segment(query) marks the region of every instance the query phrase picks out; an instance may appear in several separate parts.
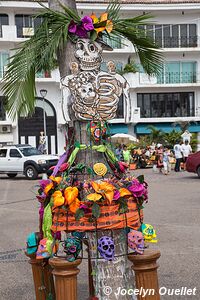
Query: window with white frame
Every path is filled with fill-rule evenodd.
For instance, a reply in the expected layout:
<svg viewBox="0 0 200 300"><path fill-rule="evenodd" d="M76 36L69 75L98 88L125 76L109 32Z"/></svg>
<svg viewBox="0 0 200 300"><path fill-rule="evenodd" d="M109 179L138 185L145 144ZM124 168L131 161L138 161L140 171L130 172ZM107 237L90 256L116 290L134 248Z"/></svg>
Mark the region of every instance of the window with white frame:
<svg viewBox="0 0 200 300"><path fill-rule="evenodd" d="M174 61L172 62L168 62L164 64L162 73L157 77L157 83L160 84L166 84L173 83L171 84L180 83L196 83L197 79L196 69L197 63L198 62L193 61L189 62Z"/></svg>
<svg viewBox="0 0 200 300"><path fill-rule="evenodd" d="M192 47L197 47L197 25L195 24L159 24L157 25L153 25L139 26L144 29L145 29L147 36L151 37L156 43L156 44L162 48L171 48Z"/></svg>
<svg viewBox="0 0 200 300"><path fill-rule="evenodd" d="M2 37L2 25L9 25L9 21L8 16L7 14L0 14L0 37Z"/></svg>
<svg viewBox="0 0 200 300"><path fill-rule="evenodd" d="M30 36L34 34L34 30L41 24L42 20L40 17L35 18L34 16L30 15L17 14L16 16L15 14L15 23L17 30L17 37L25 38L29 38Z"/></svg>
<svg viewBox="0 0 200 300"><path fill-rule="evenodd" d="M0 52L0 79L2 79L5 71L5 67L8 63L9 53L7 52Z"/></svg>

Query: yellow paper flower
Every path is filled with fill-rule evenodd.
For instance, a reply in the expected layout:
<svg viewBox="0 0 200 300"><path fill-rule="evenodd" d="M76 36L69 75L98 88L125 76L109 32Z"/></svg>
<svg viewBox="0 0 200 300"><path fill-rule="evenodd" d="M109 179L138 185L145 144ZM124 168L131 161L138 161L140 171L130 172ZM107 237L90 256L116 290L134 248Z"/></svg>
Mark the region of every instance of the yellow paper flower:
<svg viewBox="0 0 200 300"><path fill-rule="evenodd" d="M88 195L87 196L87 200L94 201L95 202L101 199L102 197L102 195L97 193L92 193Z"/></svg>
<svg viewBox="0 0 200 300"><path fill-rule="evenodd" d="M72 203L78 196L78 194L79 192L77 187L67 187L64 192L64 196L66 201L65 202L66 206L67 205L73 204Z"/></svg>
<svg viewBox="0 0 200 300"><path fill-rule="evenodd" d="M60 184L61 180L62 182L62 177L57 177L51 176L48 178L52 180L52 181L58 183L56 184Z"/></svg>
<svg viewBox="0 0 200 300"><path fill-rule="evenodd" d="M63 196L61 191L55 191L52 195L54 200L53 205L54 203L54 207L57 207L63 205L65 201L65 198Z"/></svg>
<svg viewBox="0 0 200 300"><path fill-rule="evenodd" d="M47 185L46 186L44 189L44 193L47 195L50 190L51 190L53 186L53 182L52 182Z"/></svg>

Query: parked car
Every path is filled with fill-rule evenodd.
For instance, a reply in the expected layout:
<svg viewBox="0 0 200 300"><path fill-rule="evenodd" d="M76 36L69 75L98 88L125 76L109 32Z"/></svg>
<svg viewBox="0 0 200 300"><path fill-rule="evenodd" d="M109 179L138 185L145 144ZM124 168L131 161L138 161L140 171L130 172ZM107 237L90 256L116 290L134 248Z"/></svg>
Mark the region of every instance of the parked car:
<svg viewBox="0 0 200 300"><path fill-rule="evenodd" d="M35 179L39 176L37 174L46 173L50 167L56 165L58 161L58 157L51 155L41 154L41 152L35 148L29 145L25 144L17 144L19 145L6 146L0 147L0 174L7 174L10 178L14 178L18 174L24 174L27 179Z"/></svg>
<svg viewBox="0 0 200 300"><path fill-rule="evenodd" d="M186 165L186 169L188 172L197 173L200 179L200 151L197 152L193 154L190 154L187 160Z"/></svg>

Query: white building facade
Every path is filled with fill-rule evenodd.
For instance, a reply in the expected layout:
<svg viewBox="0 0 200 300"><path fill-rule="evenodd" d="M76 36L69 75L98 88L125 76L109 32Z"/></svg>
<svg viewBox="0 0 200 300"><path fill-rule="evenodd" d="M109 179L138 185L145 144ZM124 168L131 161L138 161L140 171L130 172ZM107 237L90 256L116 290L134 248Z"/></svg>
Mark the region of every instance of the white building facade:
<svg viewBox="0 0 200 300"><path fill-rule="evenodd" d="M148 77L139 66L140 72L124 74L130 84L131 107L131 120L130 124L125 124L124 115L123 99L119 102L118 117L112 121L111 132L116 133L128 133L134 135L141 135L149 132L148 125L151 124L158 128L168 132L174 128L172 124L180 120L190 121L189 132L200 132L200 14L200 0L186 1L182 0L160 1L124 0L122 4L121 17L131 17L148 13L154 16L153 21L154 25L148 25L147 31L161 47L165 61L162 74L157 77ZM31 17L41 9L38 3L31 1L1 1L0 6L0 143L27 143L38 147L40 131L44 131L44 116L43 111L45 111L46 127L49 153L62 153L65 145L66 121L63 116L59 74L58 69L50 73L37 74L37 96L35 114L29 118L20 118L13 122L5 111L6 100L1 91L1 80L6 69L7 60L13 53L11 49L15 48L19 42L24 41L34 29L41 20L35 20ZM113 45L114 51L104 53L104 62L101 67L106 68L106 62L111 60L115 61L118 69L122 69L132 59L139 65L139 61L132 46L128 42L119 41ZM93 13L99 14L105 11L109 1L103 1L78 0L77 4L80 15L89 15ZM44 100L40 93L41 89L48 90Z"/></svg>

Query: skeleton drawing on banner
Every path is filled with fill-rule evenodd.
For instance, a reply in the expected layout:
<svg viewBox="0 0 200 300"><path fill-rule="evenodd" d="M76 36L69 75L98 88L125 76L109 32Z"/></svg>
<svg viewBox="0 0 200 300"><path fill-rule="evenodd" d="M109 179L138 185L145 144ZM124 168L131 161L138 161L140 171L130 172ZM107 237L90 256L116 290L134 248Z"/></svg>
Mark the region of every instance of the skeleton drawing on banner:
<svg viewBox="0 0 200 300"><path fill-rule="evenodd" d="M111 61L107 63L108 68L108 72L104 72L100 70L102 59L103 46L99 43L90 41L89 39L79 39L76 44L75 55L79 61L79 64L72 62L70 67L71 71L71 75L62 78L61 83L63 91L63 105L65 110L70 101L76 118L81 120L105 121L115 118L118 106L119 98L123 93L125 104L125 121L130 122L130 110L131 112L129 93L129 87L125 78L116 72L115 64ZM71 97L70 99L69 91L70 91Z"/></svg>

